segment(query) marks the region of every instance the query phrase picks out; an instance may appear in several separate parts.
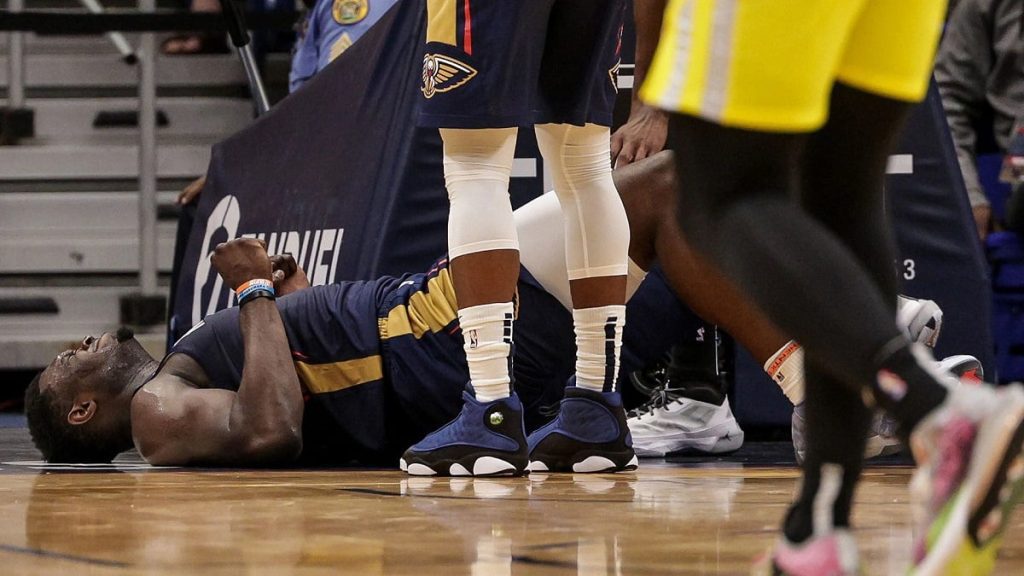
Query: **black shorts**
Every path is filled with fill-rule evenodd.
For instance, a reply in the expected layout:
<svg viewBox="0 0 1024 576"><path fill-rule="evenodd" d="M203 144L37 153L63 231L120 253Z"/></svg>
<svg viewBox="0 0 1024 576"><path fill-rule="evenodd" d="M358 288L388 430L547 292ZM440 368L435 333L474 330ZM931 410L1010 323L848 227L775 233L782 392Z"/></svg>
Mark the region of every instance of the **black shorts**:
<svg viewBox="0 0 1024 576"><path fill-rule="evenodd" d="M428 0L428 22L419 121L422 126L441 128L498 128L553 123L610 125L615 100L625 4L624 0Z"/></svg>

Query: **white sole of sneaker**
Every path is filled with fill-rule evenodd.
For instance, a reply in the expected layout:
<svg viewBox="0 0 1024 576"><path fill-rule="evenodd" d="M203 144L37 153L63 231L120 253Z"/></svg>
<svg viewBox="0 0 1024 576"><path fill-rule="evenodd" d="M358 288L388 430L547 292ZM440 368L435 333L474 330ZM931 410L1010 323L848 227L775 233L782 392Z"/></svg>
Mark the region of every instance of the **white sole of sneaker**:
<svg viewBox="0 0 1024 576"><path fill-rule="evenodd" d="M407 466L405 470L408 474L415 476L435 476L437 473L431 468L425 465L417 463L414 463Z"/></svg>
<svg viewBox="0 0 1024 576"><path fill-rule="evenodd" d="M505 475L515 475L516 469L513 464L502 459L486 456L477 459L474 463L472 472L458 462L449 466L448 475L455 477L490 476ZM434 476L438 473L428 466L419 463L407 464L404 459L400 459L399 466L402 471L414 476Z"/></svg>
<svg viewBox="0 0 1024 576"><path fill-rule="evenodd" d="M945 569L955 557L967 535L967 525L971 514L982 502L1005 455L1006 448L1024 419L1024 393L1019 389L1010 389L1003 402L1001 413L995 417L987 419L979 434L973 450L967 474L946 519L944 529L919 567L911 572L916 576L938 576L945 573ZM1007 512L1001 519L1002 523L1008 522ZM1006 484L1014 481L1009 477Z"/></svg>
<svg viewBox="0 0 1024 576"><path fill-rule="evenodd" d="M505 474L514 474L516 470L515 466L511 463L498 458L488 456L484 456L475 461L473 467L473 476L489 476Z"/></svg>
<svg viewBox="0 0 1024 576"><path fill-rule="evenodd" d="M611 472L616 471L617 467L610 459L599 456L590 456L583 460L573 465L573 472L580 473L588 473ZM541 473L550 471L546 464L540 461L531 461L527 468L528 471ZM638 465L638 458L634 455L632 459L628 462L624 469L629 470L635 469Z"/></svg>
<svg viewBox="0 0 1024 576"><path fill-rule="evenodd" d="M580 462L573 464L573 471L577 473L588 473L611 472L616 471L618 467L610 459L600 456L590 456ZM638 465L638 458L634 455L624 468L626 470L635 469Z"/></svg>
<svg viewBox="0 0 1024 576"><path fill-rule="evenodd" d="M602 472L608 470L616 469L614 462L607 458L599 456L590 456L582 461L573 464L573 471L579 473L591 473Z"/></svg>
<svg viewBox="0 0 1024 576"><path fill-rule="evenodd" d="M633 447L639 457L663 457L669 454L690 450L712 454L734 451L742 446L744 438L744 432L733 422L696 432L690 431L648 438L633 436Z"/></svg>

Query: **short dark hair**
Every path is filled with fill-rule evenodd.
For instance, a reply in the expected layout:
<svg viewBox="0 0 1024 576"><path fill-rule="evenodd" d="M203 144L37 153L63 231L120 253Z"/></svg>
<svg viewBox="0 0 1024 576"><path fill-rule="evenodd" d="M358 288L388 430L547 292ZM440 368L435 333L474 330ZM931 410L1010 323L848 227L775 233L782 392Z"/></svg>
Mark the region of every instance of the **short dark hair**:
<svg viewBox="0 0 1024 576"><path fill-rule="evenodd" d="M47 462L90 463L109 463L120 452L109 440L86 425L74 426L66 422L66 416L71 407L66 407L52 390L41 391L39 384L42 371L30 382L25 394L25 411L32 440Z"/></svg>

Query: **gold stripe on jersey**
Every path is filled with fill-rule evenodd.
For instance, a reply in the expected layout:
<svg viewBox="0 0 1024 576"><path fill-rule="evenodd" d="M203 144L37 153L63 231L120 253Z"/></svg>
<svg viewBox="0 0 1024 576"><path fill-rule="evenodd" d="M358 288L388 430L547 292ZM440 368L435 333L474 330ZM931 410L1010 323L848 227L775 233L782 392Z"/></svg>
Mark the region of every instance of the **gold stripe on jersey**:
<svg viewBox="0 0 1024 576"><path fill-rule="evenodd" d="M299 361L293 362L301 382L312 394L320 394L332 392L383 379L383 370L382 359L380 355L373 355L368 357L325 364L310 364Z"/></svg>
<svg viewBox="0 0 1024 576"><path fill-rule="evenodd" d="M456 32L457 26L456 0L427 0L428 19L426 39L427 42L436 42L456 46L457 42Z"/></svg>
<svg viewBox="0 0 1024 576"><path fill-rule="evenodd" d="M418 339L428 332L438 333L458 318L454 289L448 268L444 268L435 276L428 280L426 291L419 291L412 294L407 305L398 305L390 310L387 317L379 319L379 331L382 340L410 334Z"/></svg>

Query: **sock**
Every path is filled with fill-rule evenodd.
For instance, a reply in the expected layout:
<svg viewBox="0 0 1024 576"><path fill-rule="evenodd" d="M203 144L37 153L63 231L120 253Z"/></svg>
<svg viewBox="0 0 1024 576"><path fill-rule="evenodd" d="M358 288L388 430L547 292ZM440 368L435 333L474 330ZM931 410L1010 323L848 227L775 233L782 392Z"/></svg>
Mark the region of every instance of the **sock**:
<svg viewBox="0 0 1024 576"><path fill-rule="evenodd" d="M947 389L922 367L912 350L910 343L901 337L892 344L897 349L886 357L884 349L881 355L884 359L880 362L877 377L873 383L872 389L874 400L898 422L901 439L908 443L910 433L922 419L945 400Z"/></svg>
<svg viewBox="0 0 1024 576"><path fill-rule="evenodd" d="M804 402L804 353L802 348L796 341L790 341L765 362L764 367L765 372L776 382L794 406Z"/></svg>
<svg viewBox="0 0 1024 576"><path fill-rule="evenodd" d="M477 399L484 402L510 397L511 350L513 327L513 302L504 303L486 304L460 309L458 313L470 375L470 379Z"/></svg>
<svg viewBox="0 0 1024 576"><path fill-rule="evenodd" d="M601 307L573 310L577 350L576 373L576 386L592 390L608 392L616 391L616 379L618 374L623 328L625 321L625 305L609 305Z"/></svg>
<svg viewBox="0 0 1024 576"><path fill-rule="evenodd" d="M687 340L676 345L670 350L668 363L665 369L669 388L680 396L706 403L721 406L724 401L727 392L719 355L719 333L715 325L702 322L693 341Z"/></svg>

